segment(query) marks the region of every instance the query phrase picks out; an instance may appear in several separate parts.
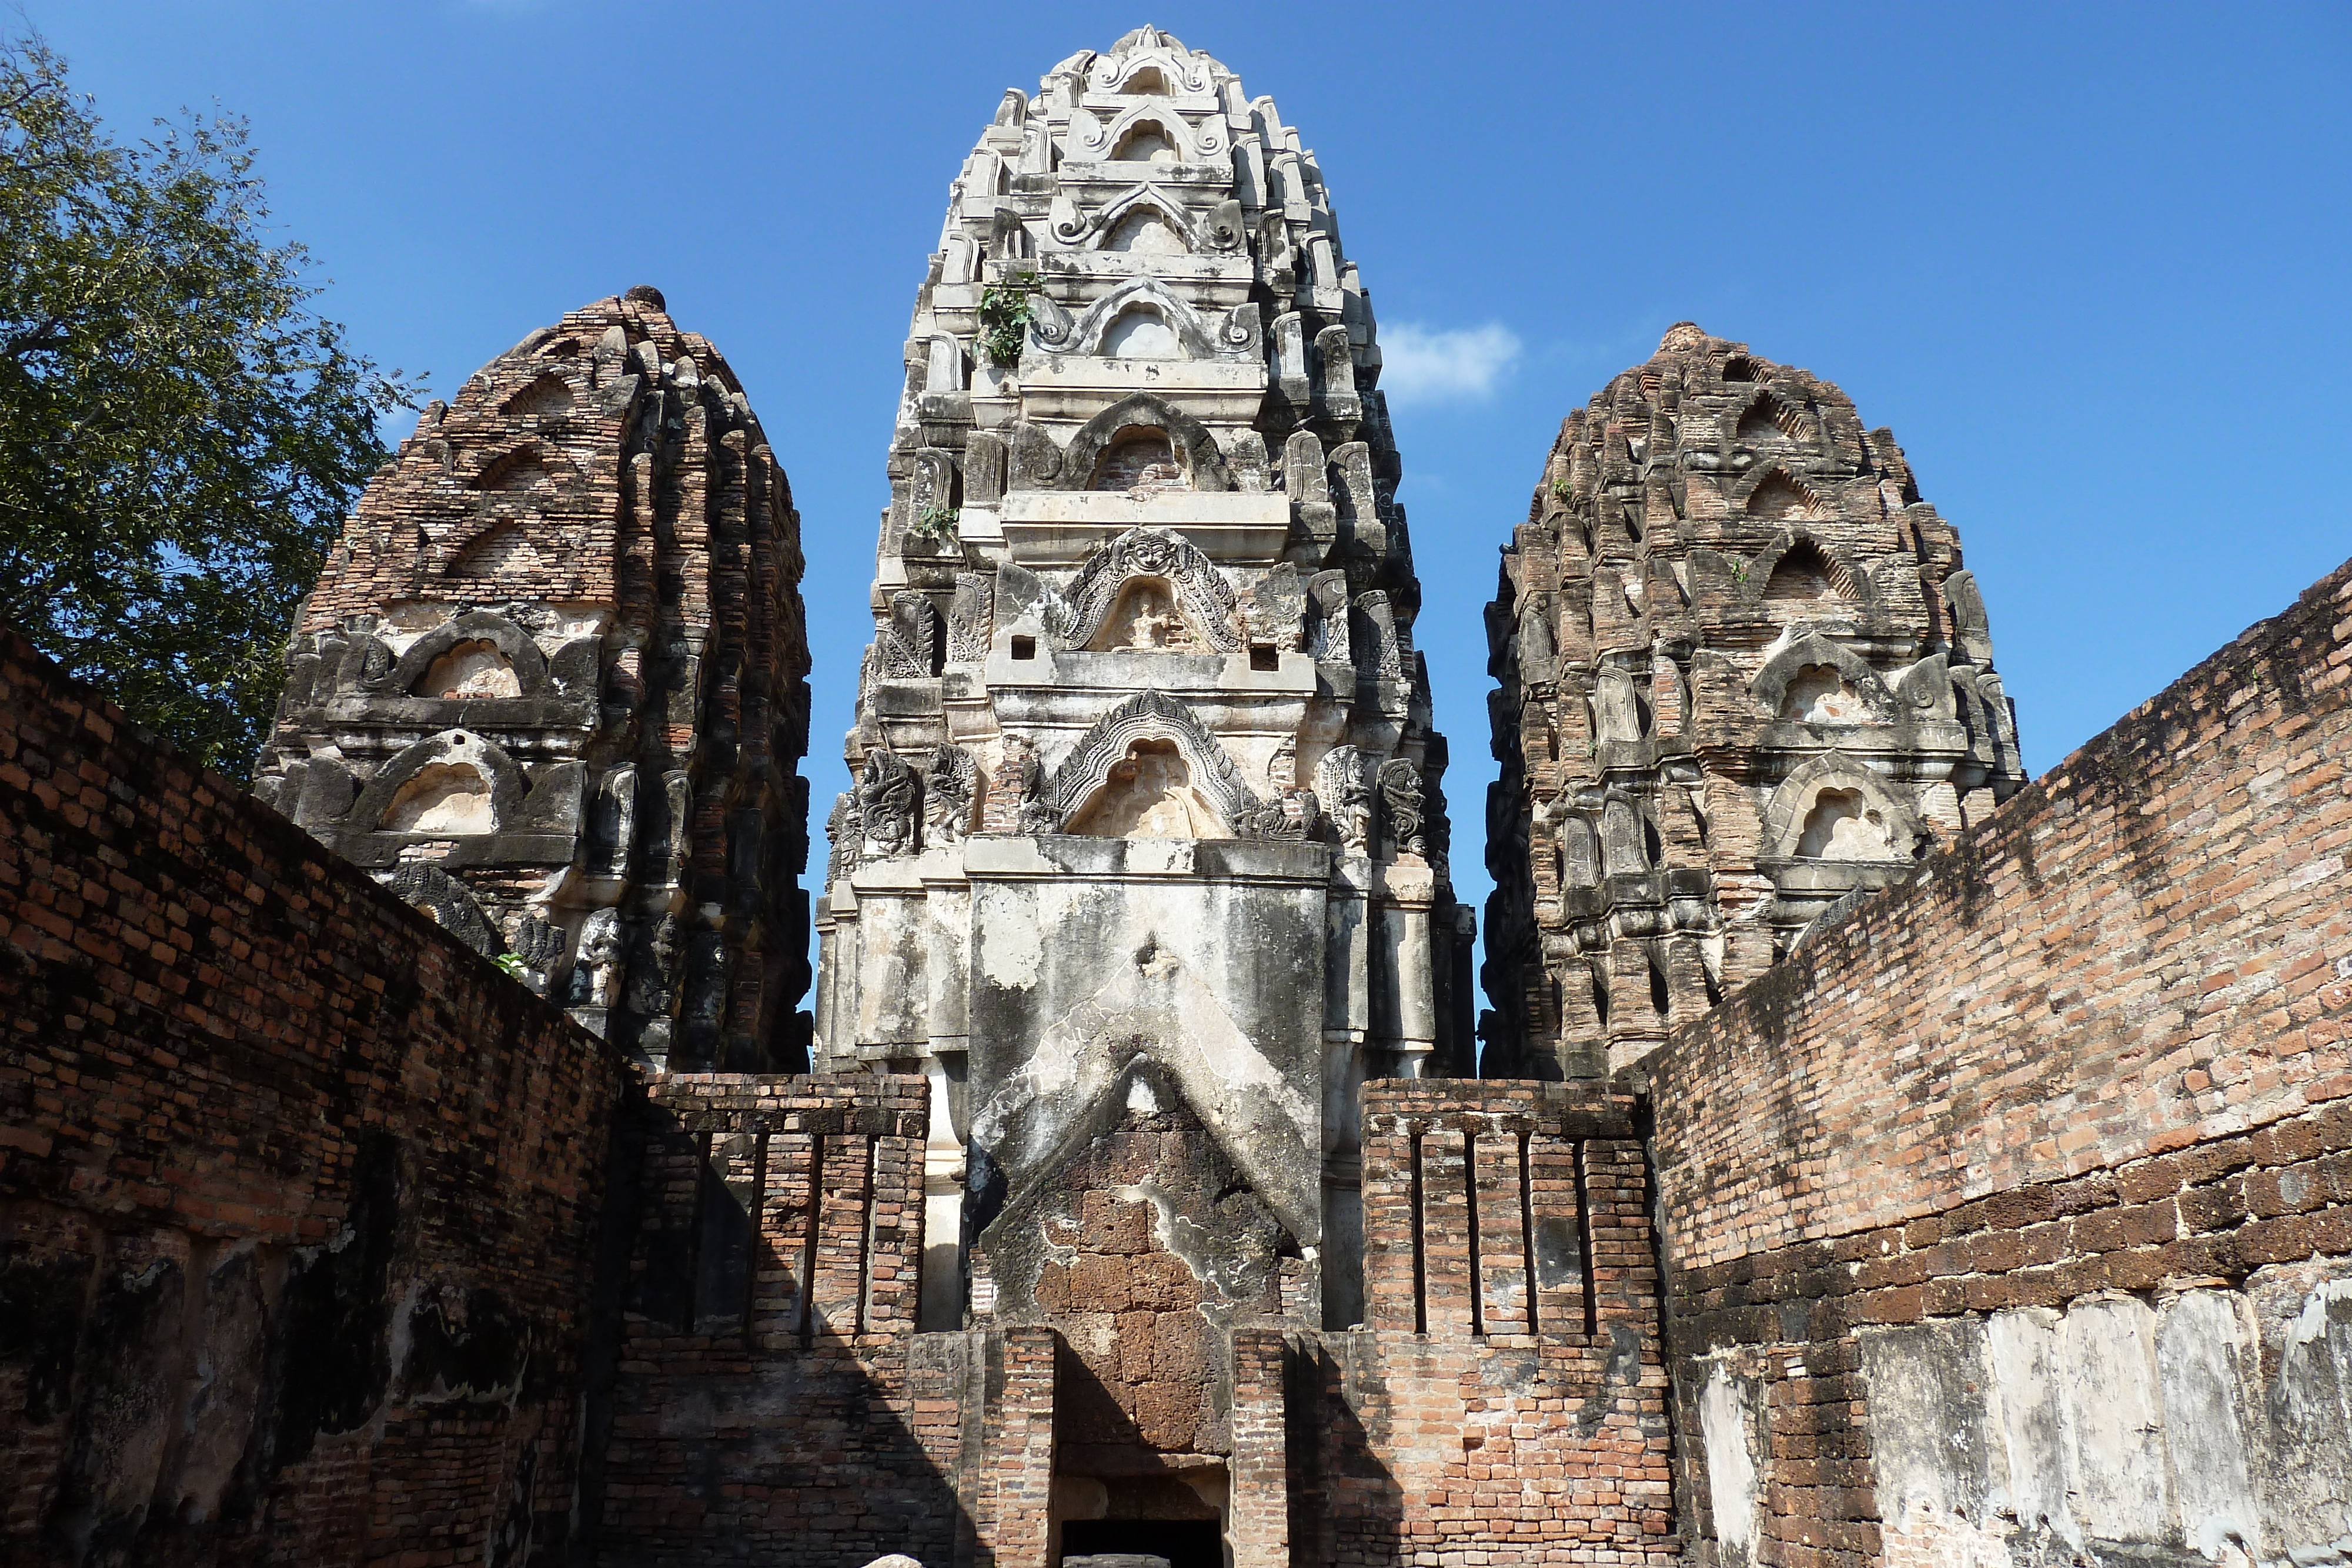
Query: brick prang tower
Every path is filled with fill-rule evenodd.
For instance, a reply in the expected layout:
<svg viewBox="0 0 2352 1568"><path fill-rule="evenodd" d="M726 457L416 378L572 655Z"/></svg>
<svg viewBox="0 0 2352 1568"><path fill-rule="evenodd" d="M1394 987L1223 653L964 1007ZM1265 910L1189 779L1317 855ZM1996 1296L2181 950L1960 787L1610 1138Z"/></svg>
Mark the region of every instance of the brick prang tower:
<svg viewBox="0 0 2352 1568"><path fill-rule="evenodd" d="M1597 1077L1630 1064L1781 956L1839 901L1889 883L1940 837L1978 821L2023 782L2012 709L1996 673L1985 608L1953 528L1925 501L1890 431L1865 432L1851 401L1834 386L1683 323L1669 330L1651 361L1619 376L1564 423L1488 611L1495 751L1503 771L1489 807L1489 865L1497 885L1487 908L1486 1075Z"/></svg>
<svg viewBox="0 0 2352 1568"><path fill-rule="evenodd" d="M256 793L587 1024L656 1065L749 1071L806 1064L806 900L795 883L805 859L806 637L798 585L803 565L789 489L738 382L709 341L675 327L657 291L643 287L571 313L474 373L448 405L436 401L365 492L297 621L278 725L257 770Z"/></svg>

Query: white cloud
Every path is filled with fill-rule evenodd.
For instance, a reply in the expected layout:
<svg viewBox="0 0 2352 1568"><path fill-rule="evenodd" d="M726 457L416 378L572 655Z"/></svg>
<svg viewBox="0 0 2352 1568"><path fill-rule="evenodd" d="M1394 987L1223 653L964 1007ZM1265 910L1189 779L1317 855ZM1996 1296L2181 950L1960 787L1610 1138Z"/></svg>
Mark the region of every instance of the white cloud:
<svg viewBox="0 0 2352 1568"><path fill-rule="evenodd" d="M1492 322L1466 329L1433 330L1411 323L1384 324L1377 332L1383 365L1379 384L1392 404L1485 399L1520 355L1523 344L1515 333L1500 324Z"/></svg>

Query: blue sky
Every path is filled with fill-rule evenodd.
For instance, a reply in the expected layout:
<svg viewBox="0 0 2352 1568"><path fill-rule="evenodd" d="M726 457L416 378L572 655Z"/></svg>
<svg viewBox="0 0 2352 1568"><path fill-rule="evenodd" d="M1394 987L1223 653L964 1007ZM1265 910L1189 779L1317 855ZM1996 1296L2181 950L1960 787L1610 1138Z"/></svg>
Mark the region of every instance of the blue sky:
<svg viewBox="0 0 2352 1568"><path fill-rule="evenodd" d="M370 355L450 387L535 327L585 301L646 281L735 365L791 476L804 525L817 695L809 772L821 802L839 788L904 333L952 176L1004 89L1149 20L1225 60L1315 147L1381 320L1425 605L1417 631L1456 758L1449 784L1472 898L1486 758L1482 606L1560 419L1684 319L1841 384L1870 426L1891 425L1981 580L2031 770L2038 773L2351 553L2352 8L2340 5L1155 6L668 5L552 1L29 0L23 5L120 133L188 104L247 115L278 219L332 281L320 304Z"/></svg>

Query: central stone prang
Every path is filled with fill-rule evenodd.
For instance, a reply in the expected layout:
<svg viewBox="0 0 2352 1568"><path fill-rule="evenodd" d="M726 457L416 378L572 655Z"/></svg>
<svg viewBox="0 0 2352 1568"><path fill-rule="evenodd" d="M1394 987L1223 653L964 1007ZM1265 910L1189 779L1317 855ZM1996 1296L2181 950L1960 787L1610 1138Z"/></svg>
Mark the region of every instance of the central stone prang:
<svg viewBox="0 0 2352 1568"><path fill-rule="evenodd" d="M1034 97L1011 90L965 162L913 314L872 599L876 624L845 755L854 781L832 808L815 1027L819 1071L923 1072L934 1085L925 1210L924 1328L1053 1323L1126 1415L1079 1444L1209 1457L1221 1452L1225 1354L1196 1330L1256 1317L1343 1328L1363 1319L1357 1092L1366 1080L1473 1073L1468 910L1454 900L1441 780L1447 758L1411 631L1419 601L1369 298L1341 249L1319 166L1293 130L1215 60L1148 27L1056 67ZM1150 1307L1090 1295L1083 1257L1130 1234ZM1146 1376L1115 1345L1141 1312L1192 1336Z"/></svg>

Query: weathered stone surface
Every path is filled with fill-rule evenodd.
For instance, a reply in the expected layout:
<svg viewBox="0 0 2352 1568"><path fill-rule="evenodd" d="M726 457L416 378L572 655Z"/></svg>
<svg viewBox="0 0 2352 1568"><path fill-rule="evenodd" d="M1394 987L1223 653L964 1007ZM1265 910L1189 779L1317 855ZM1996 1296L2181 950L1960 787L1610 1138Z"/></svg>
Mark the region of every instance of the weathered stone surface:
<svg viewBox="0 0 2352 1568"><path fill-rule="evenodd" d="M1983 607L1952 528L1923 500L1890 432L1867 432L1838 388L1682 323L1646 364L1621 375L1565 423L1488 609L1495 753L1504 768L1488 808L1488 866L1486 1075L1599 1075L1622 1068L1781 956L1840 901L1899 878L1924 850L1982 817L2022 782L2013 716L1993 666Z"/></svg>
<svg viewBox="0 0 2352 1568"><path fill-rule="evenodd" d="M784 478L731 371L708 341L674 326L657 292L642 287L567 315L475 373L448 405L436 402L363 496L297 622L277 730L257 772L256 793L580 1019L651 1061L741 1070L805 1064L806 902L794 884L806 853L805 793L793 770L805 747L808 705L798 525Z"/></svg>
<svg viewBox="0 0 2352 1568"><path fill-rule="evenodd" d="M1047 1567L1060 1561L1245 1568L1701 1563L1702 1568L2313 1568L2352 1561L2352 963L2340 890L2352 823L2352 565L1979 821L2017 775L1981 601L1885 433L1865 436L1836 390L1684 327L1568 428L1496 615L1507 788L1492 800L1500 964L1545 972L1466 1082L1465 918L1445 884L1445 827L1372 330L1310 152L1213 62L1147 28L1011 96L969 164L917 316L850 778L833 810L818 1073L711 1070L777 1062L779 897L797 848L741 813L783 810L798 658L789 509L725 367L643 290L589 308L493 363L372 489L305 621L265 790L357 866L145 736L16 641L0 642L0 1548L7 1562Z"/></svg>
<svg viewBox="0 0 2352 1568"><path fill-rule="evenodd" d="M937 1083L929 1191L931 1329L1052 1322L1144 1451L1223 1455L1227 1373L1218 1333L1253 1312L1344 1326L1360 1318L1356 1090L1366 1079L1462 1071L1469 1065L1462 955L1470 922L1450 893L1444 762L1412 629L1418 601L1371 313L1354 265L1342 255L1319 171L1292 129L1216 61L1150 27L1057 66L1034 98L1013 91L967 161L910 329L866 656L820 926L819 1061L923 1071ZM1058 1230L1097 1224L1163 1238L1123 1267L1171 1270L1166 1307L1116 1308L1086 1258L1059 1263ZM1171 1313L1214 1332L1147 1356L1128 1312Z"/></svg>

